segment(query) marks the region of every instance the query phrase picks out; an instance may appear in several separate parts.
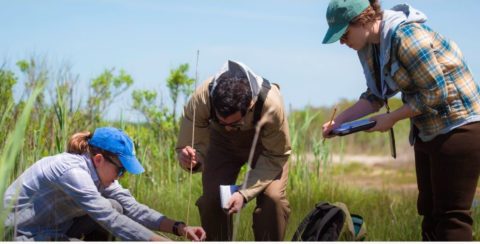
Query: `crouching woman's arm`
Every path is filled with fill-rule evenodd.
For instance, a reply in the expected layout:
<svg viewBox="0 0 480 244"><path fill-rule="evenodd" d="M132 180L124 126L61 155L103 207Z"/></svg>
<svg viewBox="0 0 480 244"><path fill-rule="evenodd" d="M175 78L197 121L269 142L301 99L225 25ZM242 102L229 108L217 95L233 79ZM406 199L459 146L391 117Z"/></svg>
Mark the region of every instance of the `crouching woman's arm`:
<svg viewBox="0 0 480 244"><path fill-rule="evenodd" d="M117 180L101 192L104 197L115 200L122 206L124 215L136 222L139 223L149 229L174 234L178 236L182 236L194 241L201 241L205 239L206 235L204 230L200 227L186 226L183 222L170 219L157 211L144 204L138 202L132 195L129 190L122 187ZM154 235L152 240L157 241L166 240L165 237Z"/></svg>
<svg viewBox="0 0 480 244"><path fill-rule="evenodd" d="M196 241L201 241L205 240L206 236L206 234L202 227L192 226L186 226L184 222L179 221L175 221L165 217L160 223L159 230L163 232L167 232L172 233L178 236L182 236L188 238L189 240Z"/></svg>

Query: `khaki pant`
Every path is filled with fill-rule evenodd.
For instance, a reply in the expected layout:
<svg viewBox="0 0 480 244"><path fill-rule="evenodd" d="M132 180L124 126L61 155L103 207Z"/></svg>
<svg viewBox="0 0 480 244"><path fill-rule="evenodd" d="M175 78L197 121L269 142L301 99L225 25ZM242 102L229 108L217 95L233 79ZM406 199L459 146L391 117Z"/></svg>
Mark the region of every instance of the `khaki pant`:
<svg viewBox="0 0 480 244"><path fill-rule="evenodd" d="M418 137L414 146L417 181L419 192L417 206L419 214L424 217L422 224L422 237L424 241L471 241L473 220L471 216L471 208L475 193L480 171L480 121L462 126L444 135L440 135L428 142L422 142Z"/></svg>
<svg viewBox="0 0 480 244"><path fill-rule="evenodd" d="M254 131L239 131L227 132L223 128L218 127L210 129L210 146L206 156L202 173L203 193L196 203L199 209L202 225L206 232L208 241L226 241L231 240L233 230L232 223L233 216L228 216L220 206L219 185L231 185L236 184L237 177L242 166L247 162L252 140L254 135ZM288 164L285 164L283 170L276 178L256 199L256 207L253 213L253 228L256 241L283 241L287 223L290 211L289 203L286 197L286 187L288 176ZM253 162L255 162L263 148L260 141L256 148Z"/></svg>

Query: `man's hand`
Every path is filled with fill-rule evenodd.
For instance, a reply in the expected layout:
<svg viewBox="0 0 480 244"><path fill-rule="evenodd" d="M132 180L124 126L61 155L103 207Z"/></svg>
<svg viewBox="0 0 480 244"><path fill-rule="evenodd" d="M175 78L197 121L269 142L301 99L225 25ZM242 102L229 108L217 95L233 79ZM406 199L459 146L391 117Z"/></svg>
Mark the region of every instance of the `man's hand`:
<svg viewBox="0 0 480 244"><path fill-rule="evenodd" d="M235 192L231 197L228 203L227 204L228 210L228 214L238 213L242 208L244 204L245 200L243 196L238 192Z"/></svg>
<svg viewBox="0 0 480 244"><path fill-rule="evenodd" d="M189 226L181 225L179 228L179 234L182 236L186 237L190 240L195 241L204 241L206 238L206 233L202 227L193 226Z"/></svg>
<svg viewBox="0 0 480 244"><path fill-rule="evenodd" d="M184 148L177 150L177 158L179 162L181 167L186 170L190 171L191 169L196 167L198 163L196 160L196 153L195 149L194 149L189 146L184 147Z"/></svg>

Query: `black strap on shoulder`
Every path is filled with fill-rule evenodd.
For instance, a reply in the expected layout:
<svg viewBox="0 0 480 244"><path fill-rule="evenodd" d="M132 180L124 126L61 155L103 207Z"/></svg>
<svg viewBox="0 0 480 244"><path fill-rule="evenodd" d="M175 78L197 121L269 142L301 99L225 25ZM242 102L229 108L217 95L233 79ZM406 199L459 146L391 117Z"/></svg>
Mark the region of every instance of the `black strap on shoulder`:
<svg viewBox="0 0 480 244"><path fill-rule="evenodd" d="M263 108L264 103L266 99L268 93L271 88L270 82L265 78L263 78L262 86L261 88L255 104L254 110L253 121L253 125L256 126L256 125L261 118L261 115Z"/></svg>
<svg viewBox="0 0 480 244"><path fill-rule="evenodd" d="M214 81L212 79L212 82L210 82L208 87L210 103L210 119L216 122L218 122L217 115L216 117L214 106L213 104L212 91Z"/></svg>
<svg viewBox="0 0 480 244"><path fill-rule="evenodd" d="M253 119L253 123L254 127L257 124L261 117L261 115L263 108L264 103L268 93L271 88L271 84L270 83L267 79L263 78L262 86L261 88L255 104L254 111ZM209 85L208 90L209 88L210 110L210 119L214 120L214 121L218 122L217 116L216 116L211 93L212 92L213 84L213 80Z"/></svg>

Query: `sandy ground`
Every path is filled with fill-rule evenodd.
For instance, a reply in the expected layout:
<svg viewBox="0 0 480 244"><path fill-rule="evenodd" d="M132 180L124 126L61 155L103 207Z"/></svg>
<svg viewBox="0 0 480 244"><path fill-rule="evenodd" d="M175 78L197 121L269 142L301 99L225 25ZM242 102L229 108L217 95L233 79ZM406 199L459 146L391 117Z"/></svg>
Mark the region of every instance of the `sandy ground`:
<svg viewBox="0 0 480 244"><path fill-rule="evenodd" d="M337 154L332 155L331 160L335 164L340 164L359 163L365 165L371 166L382 165L396 165L398 166L413 165L414 161L413 154L404 154L406 153L398 155L395 159L391 156L383 156L361 155L335 155Z"/></svg>
<svg viewBox="0 0 480 244"><path fill-rule="evenodd" d="M342 165L347 166L350 164L359 164L366 167L361 172L349 172L344 174L334 175L335 179L345 183L368 188L383 189L387 188L391 190L400 191L417 191L413 150L407 150L409 151L398 152L396 160L389 155L381 156L354 154L356 155L348 154L342 155L334 154L330 156L329 161L335 165ZM480 199L480 187L477 187L476 199ZM307 158L312 160L314 159L313 155L309 155Z"/></svg>
<svg viewBox="0 0 480 244"><path fill-rule="evenodd" d="M327 162L335 164L347 164L356 163L367 166L380 166L403 167L412 167L414 170L414 156L412 150L408 150L403 152L397 152L397 156L395 159L390 155L380 155L346 154L331 154ZM313 154L309 154L305 157L307 161L315 161ZM292 155L291 158L296 159L295 155Z"/></svg>

